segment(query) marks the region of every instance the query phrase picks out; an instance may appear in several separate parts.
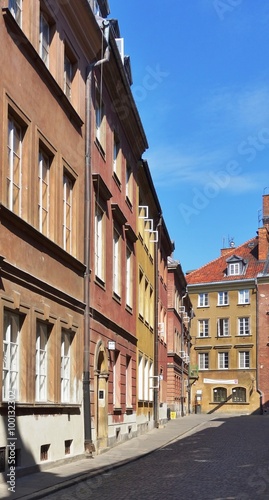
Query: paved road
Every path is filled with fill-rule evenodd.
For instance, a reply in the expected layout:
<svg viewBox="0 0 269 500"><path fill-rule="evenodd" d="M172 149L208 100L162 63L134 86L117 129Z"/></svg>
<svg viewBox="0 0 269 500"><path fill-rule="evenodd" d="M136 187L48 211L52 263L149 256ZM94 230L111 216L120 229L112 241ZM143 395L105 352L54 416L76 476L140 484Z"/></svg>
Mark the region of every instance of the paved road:
<svg viewBox="0 0 269 500"><path fill-rule="evenodd" d="M49 500L183 500L269 500L269 417L253 416L234 417L219 419L206 423L196 432L189 436L174 442L134 462L110 472L85 481L46 497Z"/></svg>

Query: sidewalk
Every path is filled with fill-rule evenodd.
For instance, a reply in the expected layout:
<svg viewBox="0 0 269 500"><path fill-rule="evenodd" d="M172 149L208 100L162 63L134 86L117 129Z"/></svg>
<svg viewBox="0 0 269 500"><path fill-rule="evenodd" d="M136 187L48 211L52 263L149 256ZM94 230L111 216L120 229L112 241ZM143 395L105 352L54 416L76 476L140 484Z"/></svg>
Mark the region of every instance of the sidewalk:
<svg viewBox="0 0 269 500"><path fill-rule="evenodd" d="M184 437L193 431L196 431L205 424L210 425L210 421L215 419L226 418L230 415L212 414L195 414L169 421L164 427L152 430L147 433L131 439L112 448L108 451L91 459L84 459L57 466L42 472L38 472L20 478L16 478L16 493L8 492L7 485L3 483L0 486L0 499L16 499L31 500L44 498L48 495L77 482L89 478L118 467L128 462L135 460L164 446L173 441Z"/></svg>

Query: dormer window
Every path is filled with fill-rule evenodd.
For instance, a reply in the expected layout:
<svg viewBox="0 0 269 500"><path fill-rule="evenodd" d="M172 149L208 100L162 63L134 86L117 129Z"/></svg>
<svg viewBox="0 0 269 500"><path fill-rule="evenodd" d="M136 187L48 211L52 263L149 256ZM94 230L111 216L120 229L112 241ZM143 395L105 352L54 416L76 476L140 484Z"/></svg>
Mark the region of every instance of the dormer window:
<svg viewBox="0 0 269 500"><path fill-rule="evenodd" d="M236 255L232 255L226 262L227 262L227 276L236 276L241 275L245 273L246 263L246 261L240 257Z"/></svg>

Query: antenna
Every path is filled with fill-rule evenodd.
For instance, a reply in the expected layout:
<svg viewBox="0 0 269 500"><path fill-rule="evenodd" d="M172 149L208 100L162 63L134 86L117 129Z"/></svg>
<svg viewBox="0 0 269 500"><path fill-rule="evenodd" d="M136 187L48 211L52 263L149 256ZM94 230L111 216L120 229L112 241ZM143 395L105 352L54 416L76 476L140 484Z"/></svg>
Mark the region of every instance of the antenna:
<svg viewBox="0 0 269 500"><path fill-rule="evenodd" d="M234 248L235 247L234 238L233 236L229 237L231 236L228 236L228 240L229 246L230 248Z"/></svg>

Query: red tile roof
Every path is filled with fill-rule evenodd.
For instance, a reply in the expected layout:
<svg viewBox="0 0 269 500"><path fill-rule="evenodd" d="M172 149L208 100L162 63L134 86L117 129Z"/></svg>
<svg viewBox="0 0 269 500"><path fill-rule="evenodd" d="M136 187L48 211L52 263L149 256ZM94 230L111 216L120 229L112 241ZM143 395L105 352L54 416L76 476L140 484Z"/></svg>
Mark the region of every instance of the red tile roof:
<svg viewBox="0 0 269 500"><path fill-rule="evenodd" d="M198 284L203 283L224 282L238 280L255 278L264 268L265 262L258 260L258 237L254 237L240 246L227 249L223 255L198 269L193 271L186 275L186 280L188 284ZM234 255L239 256L246 261L246 266L244 274L227 276L227 259L231 258Z"/></svg>

